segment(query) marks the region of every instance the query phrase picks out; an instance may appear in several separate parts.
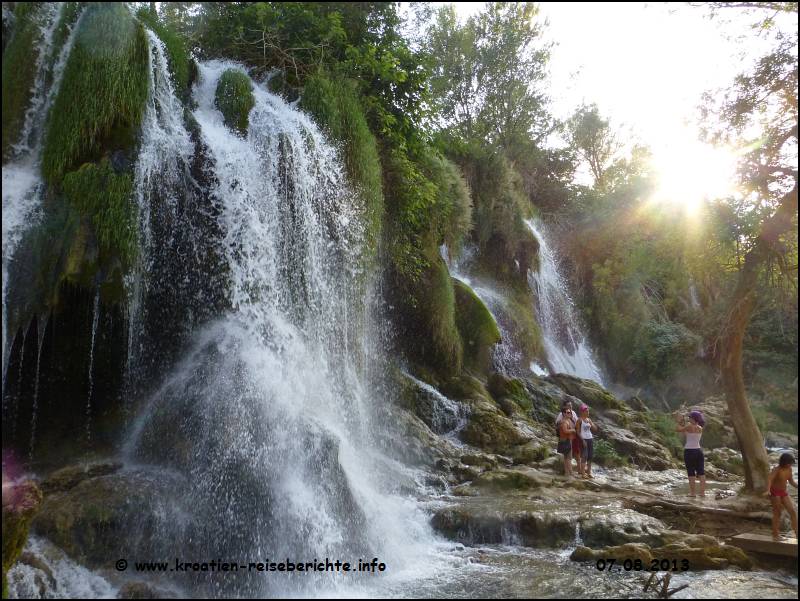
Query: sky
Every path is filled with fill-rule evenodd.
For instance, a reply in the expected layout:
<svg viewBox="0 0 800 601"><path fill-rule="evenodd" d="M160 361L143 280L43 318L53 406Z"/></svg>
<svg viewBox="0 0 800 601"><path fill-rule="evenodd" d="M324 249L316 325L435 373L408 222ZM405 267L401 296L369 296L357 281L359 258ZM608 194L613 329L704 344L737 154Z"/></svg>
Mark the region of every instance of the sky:
<svg viewBox="0 0 800 601"><path fill-rule="evenodd" d="M544 37L554 43L550 63L550 93L553 101L551 109L557 118L567 117L582 103L596 103L603 114L624 133L623 138L649 145L662 171L684 173L698 163L715 162L717 180L733 179L734 153L717 151L699 142L698 109L703 93L729 86L737 74L756 60L768 46L768 41L758 38L748 26L754 19L738 9L725 9L718 18L708 19L708 10L680 3L561 3L542 2L539 15L549 21ZM460 17L465 18L481 9L482 3L454 3Z"/></svg>

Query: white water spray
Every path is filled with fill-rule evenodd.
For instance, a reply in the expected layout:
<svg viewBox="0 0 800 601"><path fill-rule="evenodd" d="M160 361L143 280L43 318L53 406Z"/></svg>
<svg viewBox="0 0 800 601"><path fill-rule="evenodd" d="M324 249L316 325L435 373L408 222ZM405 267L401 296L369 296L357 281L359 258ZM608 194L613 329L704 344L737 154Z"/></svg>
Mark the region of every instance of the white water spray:
<svg viewBox="0 0 800 601"><path fill-rule="evenodd" d="M529 284L536 298L536 315L542 331L544 345L547 357L555 373L565 373L603 383L602 373L595 361L591 350L578 320L575 315L575 309L569 294L566 282L559 272L555 256L549 245L541 224L531 220L526 220L526 224L539 242L540 267L538 271L529 273Z"/></svg>

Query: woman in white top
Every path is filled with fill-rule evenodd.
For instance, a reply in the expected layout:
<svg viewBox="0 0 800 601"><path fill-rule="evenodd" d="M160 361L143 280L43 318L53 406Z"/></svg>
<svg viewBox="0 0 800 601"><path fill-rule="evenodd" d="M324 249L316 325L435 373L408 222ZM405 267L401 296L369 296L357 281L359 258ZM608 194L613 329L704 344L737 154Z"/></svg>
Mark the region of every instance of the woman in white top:
<svg viewBox="0 0 800 601"><path fill-rule="evenodd" d="M700 442L705 421L702 413L698 410L694 410L689 413L689 422L687 425L683 416L678 416L678 421L677 432L684 432L686 439L684 450L684 458L689 481L690 497L695 497L695 478L699 476L700 482L700 496L705 498L705 490L704 457Z"/></svg>
<svg viewBox="0 0 800 601"><path fill-rule="evenodd" d="M578 459L579 465L579 475L585 478L593 479L591 472L591 464L593 457L593 432L597 432L597 427L589 417L589 407L583 403L579 408L580 416L576 425L577 435L581 442L581 452Z"/></svg>

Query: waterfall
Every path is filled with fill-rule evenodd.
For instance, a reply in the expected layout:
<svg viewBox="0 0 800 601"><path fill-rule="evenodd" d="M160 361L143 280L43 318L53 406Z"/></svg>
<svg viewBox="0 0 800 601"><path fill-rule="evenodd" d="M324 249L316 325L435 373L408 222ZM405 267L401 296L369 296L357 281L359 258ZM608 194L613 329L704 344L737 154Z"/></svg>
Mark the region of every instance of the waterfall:
<svg viewBox="0 0 800 601"><path fill-rule="evenodd" d="M457 259L451 258L448 247L443 244L440 248L440 254L446 263L451 276L469 287L485 305L495 320L502 340L492 348L492 359L494 367L497 371L506 375L519 375L521 370L522 354L515 344L513 331L506 318L510 310L508 302L503 293L497 290L484 281L470 276L465 266L473 260L475 252L474 247L466 247Z"/></svg>
<svg viewBox="0 0 800 601"><path fill-rule="evenodd" d="M145 298L150 287L160 285L154 281L163 276L157 270L175 259L165 255L160 249L173 247L178 227L190 227L188 221L180 219L179 208L186 189L198 186L189 176L194 147L184 123L183 107L177 98L169 73L165 45L152 30L146 29L149 48L149 93L142 124L141 144L134 171L135 195L139 218L139 252L136 265L127 277L126 286L128 293L128 340L126 378L130 387L130 380L134 378L134 368L138 366L144 344ZM165 234L154 232L160 223Z"/></svg>
<svg viewBox="0 0 800 601"><path fill-rule="evenodd" d="M338 558L349 561L376 556L399 569L424 556L431 538L423 515L396 495L391 474L378 467L380 453L373 447L382 426L372 410L384 399L370 396L375 387L366 378L365 349L372 344L361 255L362 217L336 151L307 117L256 83L246 137L227 129L213 101L217 82L226 69L242 69L233 63L214 61L200 64L193 115L212 176L206 184L219 209L217 249L227 290L227 308L191 333L189 345L133 425L124 452L129 461L180 469L190 477L189 502L197 528L172 545L180 549L222 552L230 556L311 559ZM254 576L214 583L235 594L292 593L341 586L342 580L329 572L276 581ZM180 106L158 105L177 119ZM150 253L165 241L154 235ZM345 584L359 584L356 575Z"/></svg>
<svg viewBox="0 0 800 601"><path fill-rule="evenodd" d="M31 93L31 102L25 114L25 119L20 139L14 146L14 159L3 165L2 172L2 338L3 382L4 388L8 357L8 312L7 301L9 270L19 243L26 231L38 222L44 186L39 168L46 119L60 85L65 65L76 36L77 27L80 17L72 24L65 42L59 52L58 58L53 65L53 54L56 49L53 44L54 33L61 22L66 3L44 4L40 14L42 37L35 67L36 73Z"/></svg>
<svg viewBox="0 0 800 601"><path fill-rule="evenodd" d="M95 348L95 343L100 311L99 303L100 299L100 293L98 288L95 294L93 305L92 322L88 372L88 386L86 410L86 438L87 448L91 443L91 406L93 387L93 375Z"/></svg>
<svg viewBox="0 0 800 601"><path fill-rule="evenodd" d="M557 373L565 373L603 383L601 371L595 361L581 326L575 314L575 308L568 292L568 285L559 272L554 252L549 245L542 224L533 220L526 220L527 225L539 243L540 266L538 271L528 273L528 280L536 300L536 315L542 331L544 345L548 360L553 371Z"/></svg>
<svg viewBox="0 0 800 601"><path fill-rule="evenodd" d="M40 379L40 373L41 355L47 324L47 318L44 318L44 325L39 324L37 319L37 352L36 367L34 385L34 393L32 405L31 434L29 458L32 461L35 447L35 437L38 402ZM22 370L22 362L19 369Z"/></svg>

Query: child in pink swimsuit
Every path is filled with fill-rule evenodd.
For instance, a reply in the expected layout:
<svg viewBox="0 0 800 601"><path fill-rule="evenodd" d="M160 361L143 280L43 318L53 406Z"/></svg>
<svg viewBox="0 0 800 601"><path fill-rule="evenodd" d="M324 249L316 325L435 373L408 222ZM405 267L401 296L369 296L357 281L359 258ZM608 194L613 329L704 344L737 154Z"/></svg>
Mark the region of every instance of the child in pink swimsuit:
<svg viewBox="0 0 800 601"><path fill-rule="evenodd" d="M773 509L772 526L773 540L780 540L779 532L780 518L784 508L789 514L796 539L798 535L797 514L787 490L787 482L797 489L797 485L794 481L791 467L794 463L794 457L789 453L783 453L779 460L779 465L771 471L768 482L768 490L763 494L770 497Z"/></svg>

